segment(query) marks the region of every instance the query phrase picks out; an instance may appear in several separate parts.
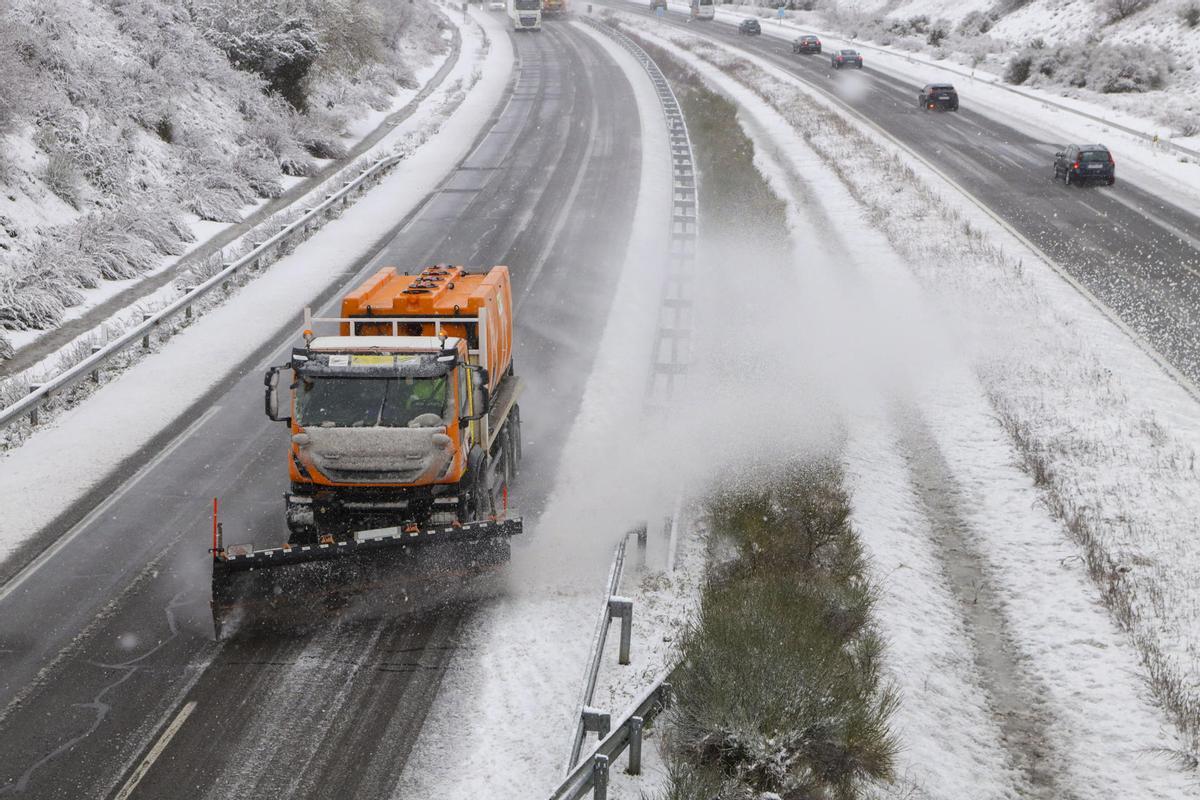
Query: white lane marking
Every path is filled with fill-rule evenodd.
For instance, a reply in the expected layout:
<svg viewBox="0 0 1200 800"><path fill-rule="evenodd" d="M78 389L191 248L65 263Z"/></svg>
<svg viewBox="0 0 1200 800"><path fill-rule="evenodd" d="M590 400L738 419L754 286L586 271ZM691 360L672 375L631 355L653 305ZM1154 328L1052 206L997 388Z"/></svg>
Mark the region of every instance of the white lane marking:
<svg viewBox="0 0 1200 800"><path fill-rule="evenodd" d="M557 218L545 245L531 269L520 297L514 309L518 311L523 307L562 231L574 206L593 154L596 137L589 135L581 164L565 203L561 207ZM598 127L598 106L593 92L591 107L591 125L590 130L595 131Z"/></svg>
<svg viewBox="0 0 1200 800"><path fill-rule="evenodd" d="M1122 196L1121 192L1114 190L1108 190L1104 196L1136 212L1149 222L1162 228L1200 252L1200 240L1187 232L1168 222L1158 217L1151 211ZM1200 278L1200 272L1183 263L1184 268Z"/></svg>
<svg viewBox="0 0 1200 800"><path fill-rule="evenodd" d="M1088 209L1094 213L1099 217L1107 219L1107 213L1100 210L1085 201L1080 200L1078 204Z"/></svg>
<svg viewBox="0 0 1200 800"><path fill-rule="evenodd" d="M6 584L0 590L0 604L55 556L75 539L84 530L139 483L144 477L156 468L221 409L221 405L214 405L208 409L163 450L148 462L129 480L90 512L63 536L20 571Z"/></svg>
<svg viewBox="0 0 1200 800"><path fill-rule="evenodd" d="M176 717L161 735L153 747L113 800L127 800L164 750L191 714L197 705L197 701L189 701L180 711Z"/></svg>

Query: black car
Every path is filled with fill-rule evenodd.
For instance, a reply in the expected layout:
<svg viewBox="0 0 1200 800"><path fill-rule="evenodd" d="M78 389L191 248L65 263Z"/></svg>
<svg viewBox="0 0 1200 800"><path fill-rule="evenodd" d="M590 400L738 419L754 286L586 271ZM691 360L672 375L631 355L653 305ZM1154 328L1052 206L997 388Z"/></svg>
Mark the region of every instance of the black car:
<svg viewBox="0 0 1200 800"><path fill-rule="evenodd" d="M831 66L836 69L840 69L844 66L854 66L859 69L863 69L863 58L857 51L849 49L842 49L844 50L835 51L831 57Z"/></svg>
<svg viewBox="0 0 1200 800"><path fill-rule="evenodd" d="M739 25L738 30L739 35L757 35L761 34L761 26L757 19L752 18L743 20Z"/></svg>
<svg viewBox="0 0 1200 800"><path fill-rule="evenodd" d="M1115 162L1111 153L1104 145L1096 144L1087 145L1067 145L1062 151L1055 153L1054 172L1055 181L1061 179L1068 185L1083 185L1090 182L1102 182L1110 186L1115 184Z"/></svg>
<svg viewBox="0 0 1200 800"><path fill-rule="evenodd" d="M822 52L822 45L820 39L814 35L802 35L792 43L792 53L816 53L818 54Z"/></svg>
<svg viewBox="0 0 1200 800"><path fill-rule="evenodd" d="M924 87L918 96L919 107L926 111L932 110L959 111L959 99L955 88L949 84L929 84Z"/></svg>

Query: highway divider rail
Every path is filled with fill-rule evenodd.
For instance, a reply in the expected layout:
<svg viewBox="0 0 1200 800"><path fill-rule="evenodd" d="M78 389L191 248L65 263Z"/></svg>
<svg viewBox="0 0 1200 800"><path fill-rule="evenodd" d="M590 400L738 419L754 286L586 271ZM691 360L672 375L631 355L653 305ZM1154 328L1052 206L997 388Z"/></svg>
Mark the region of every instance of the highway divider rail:
<svg viewBox="0 0 1200 800"><path fill-rule="evenodd" d="M674 393L683 388L690 360L690 343L693 302L691 288L694 278L699 232L698 196L693 152L684 116L674 93L660 68L638 44L615 28L585 16L583 20L627 49L649 74L665 114L672 162L672 207L667 268L646 395L647 409L665 412ZM602 656L612 619L622 620L618 662L629 665L633 601L618 595L626 554L629 533L617 545L592 645L565 780L552 795L550 800L576 800L591 792L594 800L606 800L610 763L629 748L628 773L636 775L641 771L642 730L670 703L669 669L663 672L614 725L608 712L592 706ZM673 570L682 506L681 493L663 527L668 537L667 571ZM601 740L585 759L580 758L587 733L596 732ZM644 524L634 532L643 561L648 528Z"/></svg>
<svg viewBox="0 0 1200 800"><path fill-rule="evenodd" d="M236 260L225 264L221 271L190 290L176 301L157 312L146 316L142 322L109 343L95 350L90 356L46 382L31 385L29 394L18 401L0 410L0 427L6 427L26 415L35 427L39 421L39 411L48 400L89 379L99 383L99 370L118 355L135 346L150 349L152 334L167 322L181 314L191 320L194 305L219 288L227 292L232 290L234 280L243 274L256 272L279 258L282 253L305 239L331 219L334 215L379 182L383 176L403 159L403 155L393 155L374 162L314 207Z"/></svg>

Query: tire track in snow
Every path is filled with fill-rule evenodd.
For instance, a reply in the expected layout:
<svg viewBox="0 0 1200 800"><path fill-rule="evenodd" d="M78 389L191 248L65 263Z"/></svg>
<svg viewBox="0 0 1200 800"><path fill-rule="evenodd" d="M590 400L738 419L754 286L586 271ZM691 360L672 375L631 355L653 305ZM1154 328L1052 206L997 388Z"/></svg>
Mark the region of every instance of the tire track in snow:
<svg viewBox="0 0 1200 800"><path fill-rule="evenodd" d="M896 427L908 465L911 485L924 508L948 587L959 603L973 647L977 672L1003 736L1002 742L1014 767L1023 775L1029 786L1022 796L1059 800L1080 796L1058 783L1063 760L1048 734L1053 716L1046 702L1046 691L1040 680L1028 671L1002 611L1002 603L982 554L974 547L974 536L962 507L963 495L939 447L919 410L907 403L895 409Z"/></svg>

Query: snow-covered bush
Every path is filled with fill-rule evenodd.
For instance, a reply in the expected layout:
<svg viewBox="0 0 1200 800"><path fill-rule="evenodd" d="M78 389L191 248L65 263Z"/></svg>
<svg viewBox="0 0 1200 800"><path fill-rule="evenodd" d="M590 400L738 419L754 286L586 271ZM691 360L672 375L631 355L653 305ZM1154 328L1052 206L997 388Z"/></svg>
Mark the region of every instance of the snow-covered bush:
<svg viewBox="0 0 1200 800"><path fill-rule="evenodd" d="M80 188L82 179L71 158L64 150L56 149L48 153L45 164L43 166L40 177L44 184L57 196L73 207L78 208L80 200Z"/></svg>
<svg viewBox="0 0 1200 800"><path fill-rule="evenodd" d="M313 17L303 3L292 0L263 0L248 4L240 0L192 0L188 7L193 21L207 40L223 52L235 67L256 73L266 80L272 91L283 97L296 109L302 111L308 106L303 82L323 49Z"/></svg>
<svg viewBox="0 0 1200 800"><path fill-rule="evenodd" d="M963 17L956 29L958 33L968 36L986 34L992 27L997 19L996 13L992 11L973 10Z"/></svg>
<svg viewBox="0 0 1200 800"><path fill-rule="evenodd" d="M1192 112L1172 110L1166 113L1161 117L1162 122L1170 127L1174 135L1182 137L1188 137L1200 135L1200 114Z"/></svg>
<svg viewBox="0 0 1200 800"><path fill-rule="evenodd" d="M1182 23L1189 28L1196 28L1200 23L1200 1L1196 0L1187 0L1178 8L1178 15Z"/></svg>
<svg viewBox="0 0 1200 800"><path fill-rule="evenodd" d="M1163 88L1166 84L1173 65L1165 52L1129 46L1100 43L1088 46L1076 45L1047 48L1030 45L1011 58L1005 72L1005 81L1016 84L1036 84L1063 85L1089 89L1104 93L1143 92Z"/></svg>
<svg viewBox="0 0 1200 800"><path fill-rule="evenodd" d="M1155 0L1100 0L1100 8L1106 15L1110 23L1122 20L1152 5Z"/></svg>

